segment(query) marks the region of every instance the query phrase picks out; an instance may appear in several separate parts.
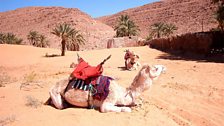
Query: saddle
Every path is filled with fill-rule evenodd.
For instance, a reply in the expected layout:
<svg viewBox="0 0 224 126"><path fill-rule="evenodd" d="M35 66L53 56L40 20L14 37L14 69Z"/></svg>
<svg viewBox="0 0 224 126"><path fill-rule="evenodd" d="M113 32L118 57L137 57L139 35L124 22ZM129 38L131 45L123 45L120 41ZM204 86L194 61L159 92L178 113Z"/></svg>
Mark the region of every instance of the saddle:
<svg viewBox="0 0 224 126"><path fill-rule="evenodd" d="M100 76L103 72L103 67L102 67L105 62L111 57L111 55L109 56L105 59L100 64L96 66L91 66L85 61L84 60L84 59L78 56L78 59L79 63L72 73L72 76L76 78L84 80L89 80L87 79L92 78Z"/></svg>
<svg viewBox="0 0 224 126"><path fill-rule="evenodd" d="M91 66L82 58L78 56L78 59L79 63L74 70L71 75L71 78L68 84L69 85L73 88L91 92L94 99L103 100L106 98L109 92L109 89L110 81L112 78L105 76L102 75L103 71L103 65L111 56L111 55L104 59L99 65L95 66Z"/></svg>
<svg viewBox="0 0 224 126"><path fill-rule="evenodd" d="M107 97L109 92L110 80L114 80L110 77L101 75L95 78L92 78L91 81L90 80L87 84L85 80L75 78L69 81L68 86L73 88L74 89L78 89L86 91L91 91L91 92L93 99L102 100L103 100Z"/></svg>

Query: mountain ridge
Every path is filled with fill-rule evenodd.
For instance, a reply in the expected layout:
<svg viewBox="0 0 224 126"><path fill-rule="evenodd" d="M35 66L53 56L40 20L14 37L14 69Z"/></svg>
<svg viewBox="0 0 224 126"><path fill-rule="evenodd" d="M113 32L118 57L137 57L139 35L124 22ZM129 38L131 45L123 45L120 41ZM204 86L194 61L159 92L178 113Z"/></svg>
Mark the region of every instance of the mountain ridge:
<svg viewBox="0 0 224 126"><path fill-rule="evenodd" d="M181 0L183 1L175 0L165 0L157 2L151 3L141 6L124 10L118 13L97 18L93 18L89 15L81 11L77 8L49 7L31 7L19 8L15 10L3 12L0 12L0 31L5 33L10 32L14 33L24 40L24 44L29 44L27 37L30 31L36 31L41 34L45 35L50 42L50 47L55 48L60 48L60 38L50 33L56 26L61 23L66 23L71 24L72 27L78 29L83 36L86 40L86 44L81 46L81 50L98 49L106 48L107 41L115 36L114 26L115 26L118 18L123 14L129 15L132 20L138 25L141 30L139 36L143 38L146 38L149 32L150 25L154 23L161 22L171 23L177 26L178 30L174 32L174 35L178 35L193 32L209 31L212 27L213 28L217 27L217 23L214 17L214 12L217 5L211 4L211 0Z"/></svg>
<svg viewBox="0 0 224 126"><path fill-rule="evenodd" d="M100 21L112 27L115 27L116 23L116 19L120 16L126 14L140 27L141 31L140 36L144 38L148 35L149 30L150 26L154 23L160 22L171 23L177 26L179 28L178 29L175 33L176 35L191 32L195 32L208 31L212 28L216 27L217 23L214 18L213 15L217 5L211 4L211 0L180 0L182 1L176 0L164 0L162 1L156 2L137 7L122 11L113 15L96 18L96 20ZM203 24L203 29L202 27Z"/></svg>
<svg viewBox="0 0 224 126"><path fill-rule="evenodd" d="M45 35L50 42L51 47L56 48L60 48L60 39L56 36L52 34L51 33L52 29L56 27L58 24L65 23L69 24L74 28L80 31L80 32L84 37L87 41L85 45L83 45L83 49L101 48L103 45L102 41L105 39L113 37L115 33L111 27L104 24L91 18L91 16L83 12L76 8L51 7L28 7L24 8L20 8L12 11L10 11L0 13L0 32L10 32L14 33L23 39L25 44L29 43L26 36L29 34L29 31L36 31L40 33L41 34Z"/></svg>

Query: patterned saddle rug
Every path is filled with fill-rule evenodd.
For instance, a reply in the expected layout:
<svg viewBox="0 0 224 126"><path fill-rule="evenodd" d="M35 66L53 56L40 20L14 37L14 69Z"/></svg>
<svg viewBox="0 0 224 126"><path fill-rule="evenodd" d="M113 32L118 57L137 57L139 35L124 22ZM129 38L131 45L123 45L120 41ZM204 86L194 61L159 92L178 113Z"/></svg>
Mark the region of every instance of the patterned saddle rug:
<svg viewBox="0 0 224 126"><path fill-rule="evenodd" d="M88 82L81 79L73 78L75 79L70 80L68 85L71 85L73 89L78 89L86 91L91 91L93 98L93 99L102 100L103 100L108 96L109 92L110 80L114 80L110 77L101 75L96 78L92 78L90 82L89 80Z"/></svg>

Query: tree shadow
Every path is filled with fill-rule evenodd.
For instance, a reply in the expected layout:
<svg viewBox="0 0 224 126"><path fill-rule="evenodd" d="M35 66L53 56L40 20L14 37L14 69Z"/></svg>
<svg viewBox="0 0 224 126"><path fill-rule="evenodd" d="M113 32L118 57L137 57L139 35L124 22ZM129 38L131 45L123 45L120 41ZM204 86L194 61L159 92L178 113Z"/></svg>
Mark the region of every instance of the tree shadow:
<svg viewBox="0 0 224 126"><path fill-rule="evenodd" d="M223 52L222 54L209 54L205 55L192 53L187 52L175 51L176 52L172 51L165 51L167 52L155 58L158 59L174 60L181 60L190 61L205 62L223 63L224 63L224 56Z"/></svg>
<svg viewBox="0 0 224 126"><path fill-rule="evenodd" d="M50 57L48 58L53 57L58 57L62 55L56 54L50 54L46 53L44 57L48 57L46 58Z"/></svg>
<svg viewBox="0 0 224 126"><path fill-rule="evenodd" d="M126 71L127 70L125 66L121 66L123 67L118 67L118 69L120 69L122 71Z"/></svg>

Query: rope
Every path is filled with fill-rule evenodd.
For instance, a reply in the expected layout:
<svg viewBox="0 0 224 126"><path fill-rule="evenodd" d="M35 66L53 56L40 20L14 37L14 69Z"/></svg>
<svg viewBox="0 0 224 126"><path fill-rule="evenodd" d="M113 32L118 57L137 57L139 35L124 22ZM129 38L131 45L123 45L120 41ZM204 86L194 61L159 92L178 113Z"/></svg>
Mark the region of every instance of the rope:
<svg viewBox="0 0 224 126"><path fill-rule="evenodd" d="M106 59L102 60L104 61L99 64L103 65L109 58L110 60L111 56L110 54Z"/></svg>
<svg viewBox="0 0 224 126"><path fill-rule="evenodd" d="M96 94L97 92L97 91L93 86L92 84L89 84L89 90L92 95L92 96Z"/></svg>
<svg viewBox="0 0 224 126"><path fill-rule="evenodd" d="M94 107L94 105L90 102L93 101L92 96L96 94L97 92L97 91L93 86L92 84L89 84L89 88L88 101L88 109L93 109Z"/></svg>

